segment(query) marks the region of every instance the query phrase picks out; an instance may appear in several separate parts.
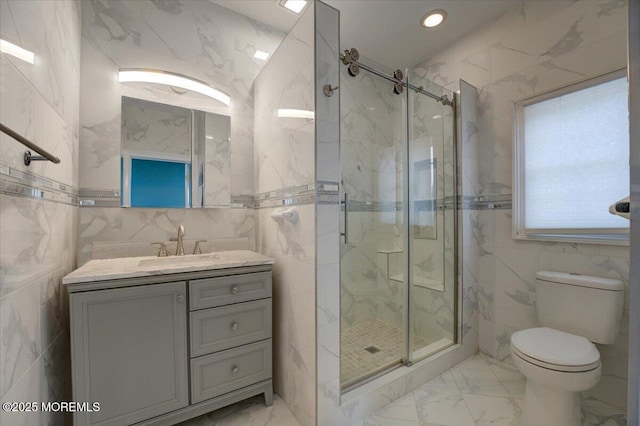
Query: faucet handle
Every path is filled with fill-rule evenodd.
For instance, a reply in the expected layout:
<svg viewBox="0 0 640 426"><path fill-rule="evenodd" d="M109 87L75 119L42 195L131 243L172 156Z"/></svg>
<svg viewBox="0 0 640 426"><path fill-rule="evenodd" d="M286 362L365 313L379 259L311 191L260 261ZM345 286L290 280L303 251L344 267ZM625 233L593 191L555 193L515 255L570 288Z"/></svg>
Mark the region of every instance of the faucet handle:
<svg viewBox="0 0 640 426"><path fill-rule="evenodd" d="M153 245L159 245L160 247L157 256L160 257L167 257L168 255L166 244L163 242L154 242L150 244Z"/></svg>
<svg viewBox="0 0 640 426"><path fill-rule="evenodd" d="M206 240L197 240L195 243L193 254L195 255L198 254L202 254L200 243L204 243L208 241Z"/></svg>

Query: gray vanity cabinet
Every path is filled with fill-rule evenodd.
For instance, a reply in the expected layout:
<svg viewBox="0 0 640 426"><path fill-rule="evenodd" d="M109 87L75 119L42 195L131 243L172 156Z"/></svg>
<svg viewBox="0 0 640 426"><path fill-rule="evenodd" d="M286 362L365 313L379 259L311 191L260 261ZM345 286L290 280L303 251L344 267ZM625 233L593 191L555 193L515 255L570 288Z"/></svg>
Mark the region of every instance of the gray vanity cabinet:
<svg viewBox="0 0 640 426"><path fill-rule="evenodd" d="M100 402L100 411L74 413L74 425L173 425L263 392L267 406L272 404L272 338L271 264L251 267L245 267L68 284L70 304L73 400L80 402Z"/></svg>
<svg viewBox="0 0 640 426"><path fill-rule="evenodd" d="M74 400L82 402L100 402L100 411L75 414L75 425L131 424L185 407L189 404L188 397L187 320L186 282L178 282L77 293L71 295L70 303L72 327L72 347L74 382Z"/></svg>

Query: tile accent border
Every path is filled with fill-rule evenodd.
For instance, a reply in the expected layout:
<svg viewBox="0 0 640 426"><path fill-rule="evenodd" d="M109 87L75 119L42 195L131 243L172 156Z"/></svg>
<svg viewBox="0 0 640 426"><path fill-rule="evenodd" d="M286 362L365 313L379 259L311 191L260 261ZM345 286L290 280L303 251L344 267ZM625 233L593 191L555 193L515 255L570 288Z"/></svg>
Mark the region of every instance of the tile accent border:
<svg viewBox="0 0 640 426"><path fill-rule="evenodd" d="M325 204L329 205L334 204L339 204L341 200L340 199L340 190L339 192L340 185L338 182L324 181L316 181L316 204Z"/></svg>
<svg viewBox="0 0 640 426"><path fill-rule="evenodd" d="M78 191L75 187L32 173L15 169L5 164L0 163L0 194L29 198L75 206L78 206Z"/></svg>
<svg viewBox="0 0 640 426"><path fill-rule="evenodd" d="M512 194L503 194L501 195L494 195L470 197L471 196L463 196L459 198L459 209L470 210L479 210L502 209L512 209Z"/></svg>
<svg viewBox="0 0 640 426"><path fill-rule="evenodd" d="M283 188L255 195L255 203L256 209L270 208L284 206L314 204L316 199L316 186L313 182L308 184L291 187Z"/></svg>
<svg viewBox="0 0 640 426"><path fill-rule="evenodd" d="M80 202L80 207L121 208L120 192L116 190L98 190L87 188L80 188L79 195ZM255 209L255 201L253 195L231 195L230 204L230 209Z"/></svg>
<svg viewBox="0 0 640 426"><path fill-rule="evenodd" d="M80 207L121 207L120 195L120 191L101 190L97 190L86 188L80 188L79 193L79 200Z"/></svg>

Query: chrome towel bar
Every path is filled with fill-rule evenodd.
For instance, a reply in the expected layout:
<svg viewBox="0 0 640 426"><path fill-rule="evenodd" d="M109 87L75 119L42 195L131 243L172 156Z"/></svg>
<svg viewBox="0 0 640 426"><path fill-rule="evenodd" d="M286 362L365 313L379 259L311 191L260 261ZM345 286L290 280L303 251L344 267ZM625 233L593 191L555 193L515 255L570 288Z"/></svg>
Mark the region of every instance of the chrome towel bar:
<svg viewBox="0 0 640 426"><path fill-rule="evenodd" d="M31 161L50 161L56 164L60 163L60 159L34 143L30 141L18 133L1 123L0 124L0 131L8 135L24 145L28 148L36 152L43 157L33 156L29 150L25 151L24 156L24 164L28 166L30 165Z"/></svg>

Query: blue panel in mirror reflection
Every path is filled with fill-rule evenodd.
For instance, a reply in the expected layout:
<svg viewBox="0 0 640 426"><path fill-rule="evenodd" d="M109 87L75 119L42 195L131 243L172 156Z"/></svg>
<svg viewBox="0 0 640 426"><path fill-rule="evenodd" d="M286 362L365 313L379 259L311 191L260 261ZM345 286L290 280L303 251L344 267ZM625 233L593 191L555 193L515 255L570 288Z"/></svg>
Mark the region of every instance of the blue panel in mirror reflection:
<svg viewBox="0 0 640 426"><path fill-rule="evenodd" d="M131 207L158 207L181 208L190 206L189 186L184 183L188 181L191 174L191 167L189 163L132 158L131 163Z"/></svg>

